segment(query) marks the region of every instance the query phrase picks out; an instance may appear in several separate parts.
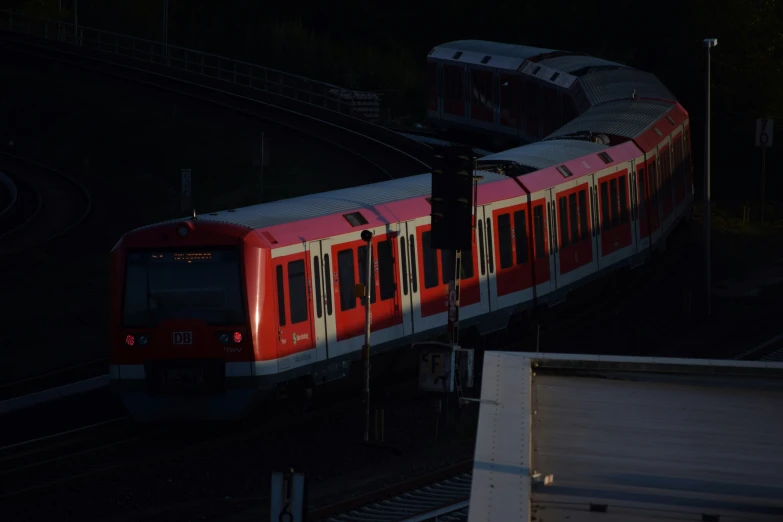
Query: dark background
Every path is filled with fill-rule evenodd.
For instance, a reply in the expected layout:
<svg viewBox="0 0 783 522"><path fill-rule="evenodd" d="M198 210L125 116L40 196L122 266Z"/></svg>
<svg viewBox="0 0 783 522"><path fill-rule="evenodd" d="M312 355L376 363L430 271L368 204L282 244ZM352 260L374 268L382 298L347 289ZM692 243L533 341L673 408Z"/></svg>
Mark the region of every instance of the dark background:
<svg viewBox="0 0 783 522"><path fill-rule="evenodd" d="M706 37L718 37L719 46L713 50L712 196L717 202L756 202L759 198L761 154L754 146L755 118L781 114L783 75L783 4L760 0L707 0L667 1L648 4L614 0L595 2L574 2L570 0L501 0L478 2L457 0L410 3L386 3L357 0L286 2L169 0L169 43L265 65L351 88L384 91L393 119L407 117L423 119L426 96L425 56L434 45L455 39L480 39L584 52L655 73L675 94L692 117L694 162L697 197L701 197L702 182L705 54L701 42ZM162 35L163 0L79 0L79 24L156 40ZM777 150L775 146L767 153L767 200L773 200L782 186ZM17 6L44 16L56 16L58 0L5 1L0 6ZM74 0L63 0L66 10Z"/></svg>

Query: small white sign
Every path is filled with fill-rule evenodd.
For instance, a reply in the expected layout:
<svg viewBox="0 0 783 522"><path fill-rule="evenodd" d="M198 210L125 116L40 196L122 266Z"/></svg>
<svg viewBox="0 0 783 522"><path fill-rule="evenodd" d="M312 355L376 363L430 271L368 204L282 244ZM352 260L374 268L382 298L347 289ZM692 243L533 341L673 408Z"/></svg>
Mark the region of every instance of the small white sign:
<svg viewBox="0 0 783 522"><path fill-rule="evenodd" d="M432 342L420 343L416 346L420 358L419 381L419 389L423 391L452 392L454 385L454 378L452 369L454 368L454 353L450 346L442 343Z"/></svg>
<svg viewBox="0 0 783 522"><path fill-rule="evenodd" d="M756 147L771 147L773 143L773 139L774 119L764 119L758 118L756 125Z"/></svg>

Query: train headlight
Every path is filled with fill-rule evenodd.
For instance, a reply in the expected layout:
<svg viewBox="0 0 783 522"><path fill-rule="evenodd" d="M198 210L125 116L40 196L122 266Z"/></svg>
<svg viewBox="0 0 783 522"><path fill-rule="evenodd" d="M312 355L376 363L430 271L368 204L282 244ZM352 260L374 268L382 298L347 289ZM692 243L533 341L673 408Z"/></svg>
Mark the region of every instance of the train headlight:
<svg viewBox="0 0 783 522"><path fill-rule="evenodd" d="M226 344L228 344L230 340L230 337L228 333L222 333L219 338L220 342L225 345Z"/></svg>
<svg viewBox="0 0 783 522"><path fill-rule="evenodd" d="M185 237L188 233L188 228L186 225L182 224L183 225L178 226L177 231L178 235L181 237Z"/></svg>
<svg viewBox="0 0 783 522"><path fill-rule="evenodd" d="M140 346L145 346L147 345L149 340L147 336L146 335L142 335L138 337L138 342Z"/></svg>

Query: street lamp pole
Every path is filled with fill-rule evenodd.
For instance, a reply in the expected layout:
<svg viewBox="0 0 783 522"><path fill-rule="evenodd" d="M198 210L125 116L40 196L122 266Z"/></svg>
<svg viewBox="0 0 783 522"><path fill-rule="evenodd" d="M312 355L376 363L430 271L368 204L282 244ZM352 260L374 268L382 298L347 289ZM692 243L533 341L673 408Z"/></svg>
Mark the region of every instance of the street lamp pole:
<svg viewBox="0 0 783 522"><path fill-rule="evenodd" d="M705 237L705 276L707 307L707 317L711 317L711 265L710 242L711 225L710 208L710 131L711 105L710 52L712 48L717 46L717 39L713 38L703 39L703 46L706 51L706 81L705 85L706 93L705 130L704 189L704 215Z"/></svg>

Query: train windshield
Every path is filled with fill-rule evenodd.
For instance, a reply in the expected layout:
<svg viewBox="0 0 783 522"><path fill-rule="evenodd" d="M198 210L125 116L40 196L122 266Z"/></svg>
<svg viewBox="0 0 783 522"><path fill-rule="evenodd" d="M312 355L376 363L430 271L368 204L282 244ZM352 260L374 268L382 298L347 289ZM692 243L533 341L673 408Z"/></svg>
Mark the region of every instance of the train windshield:
<svg viewBox="0 0 783 522"><path fill-rule="evenodd" d="M200 319L215 325L227 325L240 324L244 322L238 249L221 248L215 249L176 251L130 250L127 256L123 319L125 327L151 327L166 319Z"/></svg>

